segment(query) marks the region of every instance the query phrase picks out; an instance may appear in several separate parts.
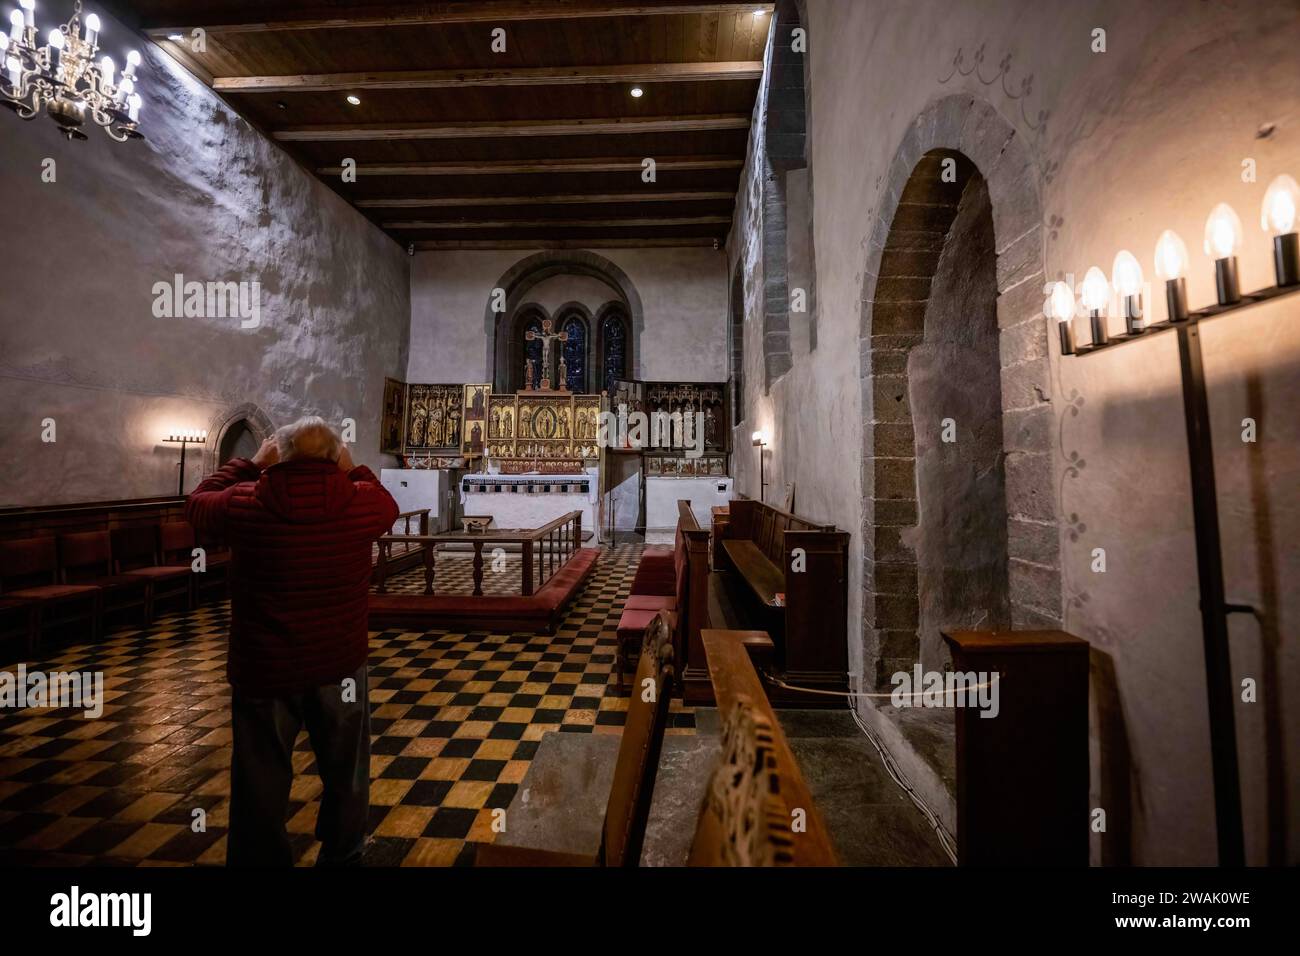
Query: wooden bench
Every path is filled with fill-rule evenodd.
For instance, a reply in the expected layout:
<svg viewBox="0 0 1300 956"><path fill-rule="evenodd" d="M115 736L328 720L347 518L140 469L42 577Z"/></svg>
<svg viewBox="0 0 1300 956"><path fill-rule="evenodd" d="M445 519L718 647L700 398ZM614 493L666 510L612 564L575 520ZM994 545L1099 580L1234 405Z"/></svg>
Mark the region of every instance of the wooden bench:
<svg viewBox="0 0 1300 956"><path fill-rule="evenodd" d="M671 618L661 611L647 627L608 799L599 849L594 856L539 847L510 845L501 841L479 847L475 865L520 867L533 866L635 866L639 863L675 676ZM511 816L519 812L514 802L505 814L506 831L509 835ZM557 810L570 803L562 793L554 796L553 805ZM520 792L527 792L530 780L526 776ZM653 694L644 693L653 685Z"/></svg>
<svg viewBox="0 0 1300 956"><path fill-rule="evenodd" d="M735 582L743 592L735 603L741 619L725 623L769 632L773 643L773 666L787 686L768 684L768 696L780 705L840 706L837 694L847 691L847 555L849 536L832 525L817 523L756 500L739 498L730 502L724 525L713 528L724 577ZM687 703L706 703L712 696L707 674L693 668L684 673ZM806 688L817 693L803 693L794 687Z"/></svg>

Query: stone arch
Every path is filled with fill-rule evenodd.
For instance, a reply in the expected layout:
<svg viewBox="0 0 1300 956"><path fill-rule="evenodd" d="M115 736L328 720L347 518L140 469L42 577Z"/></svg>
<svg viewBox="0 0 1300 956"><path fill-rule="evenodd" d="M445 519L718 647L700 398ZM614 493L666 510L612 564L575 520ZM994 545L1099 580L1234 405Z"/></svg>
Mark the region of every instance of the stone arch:
<svg viewBox="0 0 1300 956"><path fill-rule="evenodd" d="M918 661L920 606L917 542L921 505L917 495L916 446L909 402L909 352L923 340L931 284L960 203L960 192L939 189L946 159L967 183L980 180L987 188L995 256L996 314L1004 484L1008 613L1012 627L1059 627L1061 622L1060 558L1051 438L1053 418L1047 320L1043 314L1043 247L1037 180L1028 149L1012 127L992 107L968 94L937 99L914 120L896 151L882 190L864 271L861 322L863 437L864 677L867 684L883 689L893 671L910 668Z"/></svg>
<svg viewBox="0 0 1300 956"><path fill-rule="evenodd" d="M209 421L203 455L204 475L212 474L222 463L221 452L236 431L247 430L259 445L274 432L276 427L268 415L256 403L245 403L217 412Z"/></svg>
<svg viewBox="0 0 1300 956"><path fill-rule="evenodd" d="M640 339L644 329L644 311L638 291L628 276L617 265L600 255L584 250L557 250L540 252L522 259L503 274L489 293L485 311L485 328L487 339L487 368L495 389L505 391L509 375L508 323L516 308L534 286L548 278L565 273L588 276L603 281L619 291L631 323L629 343L631 378L639 378ZM495 311L496 288L504 291L504 311Z"/></svg>

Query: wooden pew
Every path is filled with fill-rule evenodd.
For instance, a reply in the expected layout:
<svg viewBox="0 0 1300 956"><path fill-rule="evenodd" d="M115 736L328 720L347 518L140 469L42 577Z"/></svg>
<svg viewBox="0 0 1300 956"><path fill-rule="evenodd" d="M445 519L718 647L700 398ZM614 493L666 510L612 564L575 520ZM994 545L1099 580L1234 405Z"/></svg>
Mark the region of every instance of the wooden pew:
<svg viewBox="0 0 1300 956"><path fill-rule="evenodd" d="M768 684L768 697L780 705L814 707L839 706L837 694L847 691L847 567L849 535L831 525L816 523L762 502L749 499L733 499L729 507L725 528L715 528L715 536L720 538L723 569L731 572L747 594L741 604L745 620L736 623L770 632L774 646L774 667L787 684L827 693L805 693L776 684ZM707 684L692 670L685 675L688 703L706 703Z"/></svg>
<svg viewBox="0 0 1300 956"><path fill-rule="evenodd" d="M726 717L722 766L711 782L691 853L691 865L760 865L837 866L833 844L746 649L744 632L706 628L701 634L718 708ZM761 839L756 842L743 842L736 824L736 812L748 813L750 819L761 821ZM790 832L794 811L804 810L806 829L802 832Z"/></svg>
<svg viewBox="0 0 1300 956"><path fill-rule="evenodd" d="M477 850L476 865L517 867L582 866L637 866L640 859L669 708L675 674L671 621L667 612L660 612L648 627L638 666L606 811L601 845L595 857L537 848L512 846L500 843L485 844ZM654 684L653 700L646 701L642 690Z"/></svg>

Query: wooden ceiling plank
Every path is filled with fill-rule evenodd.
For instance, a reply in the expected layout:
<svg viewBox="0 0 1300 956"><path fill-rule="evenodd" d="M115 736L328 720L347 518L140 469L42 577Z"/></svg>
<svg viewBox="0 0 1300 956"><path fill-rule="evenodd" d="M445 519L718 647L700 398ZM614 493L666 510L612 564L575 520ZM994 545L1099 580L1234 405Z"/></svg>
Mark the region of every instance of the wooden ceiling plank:
<svg viewBox="0 0 1300 956"><path fill-rule="evenodd" d="M734 62L694 62L476 70L443 70L309 74L274 76L226 76L213 79L211 85L220 92L254 94L386 90L437 89L445 88L689 82L740 80L762 78L762 61Z"/></svg>
<svg viewBox="0 0 1300 956"><path fill-rule="evenodd" d="M621 117L603 119L525 120L498 122L464 122L436 125L415 123L350 126L323 125L302 127L288 127L273 131L273 139L286 142L313 142L468 139L659 133L674 133L696 131L748 129L751 117L744 114L717 114L719 115L635 118Z"/></svg>
<svg viewBox="0 0 1300 956"><path fill-rule="evenodd" d="M150 37L163 38L176 34L187 35L197 27L214 34L282 32L333 29L367 29L446 24L499 23L533 20L565 20L597 18L665 16L720 13L733 14L740 10L772 10L773 4L739 2L620 2L616 0L511 0L490 4L475 0L444 1L434 3L312 8L272 18L263 18L241 11L207 14L202 9L184 22L155 22L145 19L141 26Z"/></svg>
<svg viewBox="0 0 1300 956"><path fill-rule="evenodd" d="M381 228L389 230L497 229L532 228L553 228L558 229L581 228L624 228L654 226L713 225L728 224L732 222L732 216L701 216L693 217L633 218L609 220L585 219L562 220L558 219L475 221L456 220L440 221L398 220L381 223Z"/></svg>
<svg viewBox="0 0 1300 956"><path fill-rule="evenodd" d="M491 249L541 249L683 247L718 247L718 239L706 237L647 237L643 238L571 239L549 239L543 238L483 240L418 240L412 243L416 251Z"/></svg>
<svg viewBox="0 0 1300 956"><path fill-rule="evenodd" d="M613 158L500 161L496 160L466 163L438 162L394 164L358 164L356 171L359 176L442 176L614 172L641 172L642 158ZM678 157L667 156L656 160L658 170L703 170L741 168L744 159L724 156L704 157L683 156ZM342 166L326 166L315 169L319 175L340 176L343 171Z"/></svg>
<svg viewBox="0 0 1300 956"><path fill-rule="evenodd" d="M537 195L529 196L452 196L448 197L360 199L352 201L359 208L415 208L548 205L656 202L685 202L733 200L734 192L702 190L672 192L657 192L649 191L634 193Z"/></svg>

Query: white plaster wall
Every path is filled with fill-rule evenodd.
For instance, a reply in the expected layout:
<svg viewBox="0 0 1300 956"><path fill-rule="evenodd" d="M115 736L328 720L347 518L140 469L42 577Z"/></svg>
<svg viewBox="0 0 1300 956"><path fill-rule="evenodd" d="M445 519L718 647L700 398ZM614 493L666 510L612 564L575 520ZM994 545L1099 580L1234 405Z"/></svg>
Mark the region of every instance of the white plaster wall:
<svg viewBox="0 0 1300 956"><path fill-rule="evenodd" d="M155 48L106 17L102 42L120 64L127 48L139 48L146 58L140 70L145 141L118 145L94 128L87 142L67 142L44 116L25 124L7 111L0 118L0 202L5 232L0 278L0 443L14 463L0 487L0 506L138 497L174 493L177 450L159 443L168 430L209 428L227 410L248 401L260 406L277 425L306 413L356 421L355 458L378 468L392 459L377 452L384 376L403 373L409 312L407 264L401 249ZM238 319L154 317L152 286L179 273L194 281L260 282L261 326L242 330ZM202 455L190 451L186 488L200 479ZM56 442L40 441L44 418L56 419ZM57 181L41 182L42 163L54 159Z"/></svg>
<svg viewBox="0 0 1300 956"><path fill-rule="evenodd" d="M726 378L726 254L706 248L593 248L589 251L608 259L627 275L642 299L645 323L635 347L641 376L643 380L720 381ZM486 363L491 343L484 319L491 292L514 264L540 250L426 251L415 255L411 271L411 333L407 380L421 382L489 381L492 377ZM612 296L600 293L601 282L580 276L556 276L539 283L524 299L539 302L549 309L574 299L594 309Z"/></svg>
<svg viewBox="0 0 1300 956"><path fill-rule="evenodd" d="M739 436L761 426L772 436L768 500L779 501L786 481L798 482L798 511L853 531L851 582L861 581L861 454L859 322L866 249L892 158L912 119L939 97L964 92L987 101L1015 128L1035 159L1042 203L1045 275L1050 279L1109 263L1126 246L1151 270L1153 242L1164 227L1179 230L1193 255L1188 295L1195 306L1213 299L1212 264L1200 251L1205 216L1217 201L1232 202L1246 226L1240 265L1245 289L1270 284L1269 241L1256 225L1264 186L1278 172L1300 173L1300 8L1287 1L1045 4L1031 0L808 0L819 347L762 395L758 183L748 170L728 252L746 271L746 351L748 406ZM1094 738L1093 806L1101 800L1100 780L1119 779L1126 798L1110 808L1111 841L1104 858L1171 864L1213 863L1215 855L1205 691L1185 446L1174 340L1166 337L1082 361L1054 362L1066 627L1094 644L1094 696L1112 666L1122 740ZM1267 701L1237 707L1250 861L1300 860L1300 655L1296 643L1300 566L1300 421L1300 332L1293 299L1207 326L1205 339L1230 599L1259 603L1267 612L1265 633L1248 617L1233 621L1234 668L1269 688ZM861 595L851 586L850 665L860 666ZM757 493L757 459L742 452L736 456L739 491ZM1239 425L1254 404L1262 424L1259 443L1242 445ZM1106 547L1110 570L1099 576L1088 568L1093 548ZM1241 182L1242 160L1256 159L1259 183ZM1091 52L1092 29L1107 29L1107 53ZM1268 856L1269 835L1288 834L1285 849ZM1075 478L1065 472L1067 454L1087 462ZM1278 124L1269 138L1255 138L1264 123Z"/></svg>

